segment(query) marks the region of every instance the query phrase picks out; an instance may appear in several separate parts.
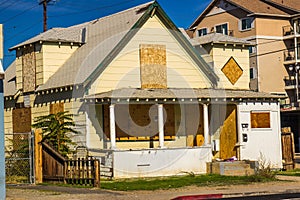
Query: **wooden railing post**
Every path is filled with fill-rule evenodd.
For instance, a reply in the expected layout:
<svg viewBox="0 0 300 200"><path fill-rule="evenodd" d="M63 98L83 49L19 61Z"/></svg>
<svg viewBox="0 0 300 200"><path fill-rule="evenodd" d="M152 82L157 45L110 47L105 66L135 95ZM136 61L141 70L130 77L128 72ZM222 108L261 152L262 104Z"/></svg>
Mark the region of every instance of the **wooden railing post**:
<svg viewBox="0 0 300 200"><path fill-rule="evenodd" d="M94 179L95 177L94 186L95 187L99 187L100 189L100 171L99 160L95 159L92 161L94 161L95 167L95 174Z"/></svg>
<svg viewBox="0 0 300 200"><path fill-rule="evenodd" d="M35 159L34 157L35 164L34 162L35 178L35 183L38 184L43 182L43 168L42 151L42 146L40 142L41 142L42 138L42 133L41 129L38 129L34 131L34 151Z"/></svg>

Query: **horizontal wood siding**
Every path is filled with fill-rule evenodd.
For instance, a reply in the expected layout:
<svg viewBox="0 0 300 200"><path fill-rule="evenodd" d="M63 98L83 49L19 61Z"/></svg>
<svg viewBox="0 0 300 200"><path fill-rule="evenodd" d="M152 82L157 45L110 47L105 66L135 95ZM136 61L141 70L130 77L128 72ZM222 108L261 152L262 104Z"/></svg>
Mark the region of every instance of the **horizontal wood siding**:
<svg viewBox="0 0 300 200"><path fill-rule="evenodd" d="M162 24L158 18L155 16L148 20L133 38L93 84L90 91L90 94L103 92L119 88L130 87L137 88L141 88L140 71L139 46L141 44L166 45L167 77L167 86L170 88L184 88L188 87L197 88L203 88L212 87L209 81L190 57L181 46L174 38L169 31Z"/></svg>

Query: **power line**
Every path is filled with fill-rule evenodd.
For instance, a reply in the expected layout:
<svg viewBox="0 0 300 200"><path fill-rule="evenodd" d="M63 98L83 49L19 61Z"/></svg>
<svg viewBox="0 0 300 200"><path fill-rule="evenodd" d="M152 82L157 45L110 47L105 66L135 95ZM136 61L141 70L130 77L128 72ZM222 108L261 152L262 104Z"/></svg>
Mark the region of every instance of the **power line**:
<svg viewBox="0 0 300 200"><path fill-rule="evenodd" d="M16 15L2 22L3 23L5 23L12 20L13 19L27 12L28 11L33 9L34 8L38 7L40 5L36 5L34 6L29 8L20 13L19 13Z"/></svg>
<svg viewBox="0 0 300 200"><path fill-rule="evenodd" d="M80 11L76 12L68 13L69 14L54 15L48 16L51 17L58 17L67 16L75 14L79 14L88 12L92 11L105 9L114 7L120 5L125 4L136 0L127 0L129 1L125 1L120 3L112 4L113 5L99 7L87 10Z"/></svg>
<svg viewBox="0 0 300 200"><path fill-rule="evenodd" d="M13 2L12 3L7 5L7 6L1 8L0 13L4 11L6 9L18 3L18 1L19 1L21 0L17 0Z"/></svg>

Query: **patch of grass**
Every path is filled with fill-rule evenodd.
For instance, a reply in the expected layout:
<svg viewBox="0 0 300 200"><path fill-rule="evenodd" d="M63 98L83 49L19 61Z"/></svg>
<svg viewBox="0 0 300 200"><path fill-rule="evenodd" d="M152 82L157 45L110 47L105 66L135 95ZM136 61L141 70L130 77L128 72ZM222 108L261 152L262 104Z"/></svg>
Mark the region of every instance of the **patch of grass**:
<svg viewBox="0 0 300 200"><path fill-rule="evenodd" d="M300 169L293 169L295 170L283 171L278 172L278 175L293 176L300 176Z"/></svg>
<svg viewBox="0 0 300 200"><path fill-rule="evenodd" d="M138 190L155 190L164 189L177 188L187 186L207 186L211 187L216 186L235 185L240 184L247 184L255 182L262 182L275 181L275 178L269 178L257 175L249 176L225 176L217 175L211 174L213 175L206 175L184 176L176 176L165 178L156 178L134 179L125 179L121 180L101 181L101 188L104 189L123 191Z"/></svg>

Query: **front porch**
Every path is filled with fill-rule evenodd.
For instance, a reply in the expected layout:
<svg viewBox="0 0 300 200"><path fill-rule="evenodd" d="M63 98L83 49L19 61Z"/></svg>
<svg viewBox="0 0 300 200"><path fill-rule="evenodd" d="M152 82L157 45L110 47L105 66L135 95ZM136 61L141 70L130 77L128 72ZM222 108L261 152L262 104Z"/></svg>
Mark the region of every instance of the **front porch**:
<svg viewBox="0 0 300 200"><path fill-rule="evenodd" d="M92 154L101 158L101 165L113 168L113 177L117 178L163 176L181 174L185 172L192 172L198 174L207 172L206 163L216 159L224 160L235 156L238 160L249 159L257 160L259 155L249 154L244 133L242 133L242 127L243 119L240 120L239 107L243 104L243 114L251 115L248 106L242 102L249 101L260 101L254 92L250 100L249 96L241 97L242 93L236 92L227 97L223 90L219 93L213 93L208 90L186 90L179 95L177 90L171 92L167 90L155 90L158 91L137 89L128 94L113 92L90 96L85 99L87 114L87 146ZM247 116L247 123L251 126ZM264 105L265 109L271 109ZM241 156L242 151L245 156ZM268 101L270 106L270 98Z"/></svg>

